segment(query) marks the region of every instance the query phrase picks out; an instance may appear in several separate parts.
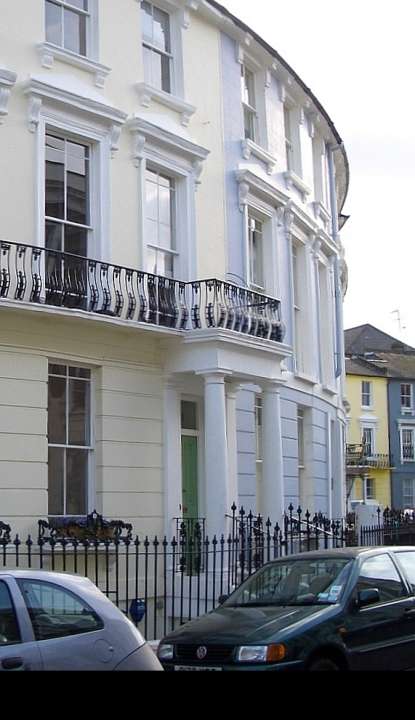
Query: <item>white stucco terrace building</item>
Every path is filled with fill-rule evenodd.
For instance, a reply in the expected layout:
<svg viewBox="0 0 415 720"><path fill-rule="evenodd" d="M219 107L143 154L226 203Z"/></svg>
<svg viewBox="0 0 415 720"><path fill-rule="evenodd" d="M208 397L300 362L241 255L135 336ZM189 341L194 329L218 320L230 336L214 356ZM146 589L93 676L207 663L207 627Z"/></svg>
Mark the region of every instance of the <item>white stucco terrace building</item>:
<svg viewBox="0 0 415 720"><path fill-rule="evenodd" d="M39 518L85 515L95 509L105 516L132 523L137 533L173 535L177 518L205 518L208 535L223 533L232 502L279 520L290 501L341 518L344 510L344 384L342 303L348 277L339 233L349 180L347 157L340 137L326 111L279 54L213 0L17 0L0 2L0 518L19 533L35 532Z"/></svg>

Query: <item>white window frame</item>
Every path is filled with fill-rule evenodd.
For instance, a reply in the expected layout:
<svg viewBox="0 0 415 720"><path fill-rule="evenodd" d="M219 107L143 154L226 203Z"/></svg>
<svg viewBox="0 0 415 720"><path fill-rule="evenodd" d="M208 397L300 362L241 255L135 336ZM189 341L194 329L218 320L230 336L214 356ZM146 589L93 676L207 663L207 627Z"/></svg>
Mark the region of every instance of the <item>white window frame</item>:
<svg viewBox="0 0 415 720"><path fill-rule="evenodd" d="M414 400L413 385L410 383L401 383L400 387L401 407L401 414L406 415L414 415ZM410 402L409 406L403 404L403 398L409 398ZM404 387L411 389L409 395L403 392Z"/></svg>
<svg viewBox="0 0 415 720"><path fill-rule="evenodd" d="M409 478L404 478L403 481L402 491L403 509L413 509L415 506L415 479ZM411 497L411 502L406 504L405 499ZM410 495L407 491L410 483Z"/></svg>
<svg viewBox="0 0 415 720"><path fill-rule="evenodd" d="M174 206L174 212L172 213L170 231L171 229L172 247L168 248L159 245L153 245L147 241L146 246L146 259L148 262L148 250L150 249L165 255L170 256L172 260L173 270L172 278L180 279L180 275L176 271L176 267L180 262L180 252L176 249L177 245L177 212L178 208L177 197L177 183L176 178L165 172L158 167L152 165L148 162L146 165L145 191L146 199L145 203L146 211L145 219L147 224L147 186L148 180L147 175L147 171L157 174L157 177L162 176L170 180L170 193L173 193L171 201ZM161 273L154 273L157 275L161 275ZM159 230L159 222L157 225Z"/></svg>
<svg viewBox="0 0 415 720"><path fill-rule="evenodd" d="M372 381L362 380L361 385L361 408L366 409L373 409L374 395L373 397L374 390ZM364 396L369 395L369 404L364 404ZM369 385L369 393L364 392L364 385Z"/></svg>
<svg viewBox="0 0 415 720"><path fill-rule="evenodd" d="M369 500L376 500L377 483L375 478L367 477L365 481L366 483L366 499Z"/></svg>
<svg viewBox="0 0 415 720"><path fill-rule="evenodd" d="M94 439L96 434L95 429L95 417L96 413L95 398L96 379L95 378L95 368L92 367L85 363L65 360L49 357L48 364L48 379L53 374L49 372L49 366L54 365L58 365L65 366L67 369L71 367L84 369L90 371L90 379L88 380L90 389L90 446L76 446L48 444L48 448L60 448L81 449L88 452L87 473L87 492L86 505L87 515L91 513L96 507L96 489L95 466L95 448ZM71 517L68 515L53 515L48 512L48 517ZM64 376L56 376L57 377L65 377L68 381L68 375ZM66 406L66 413L68 417L68 409ZM49 486L49 476L48 478L48 488Z"/></svg>
<svg viewBox="0 0 415 720"><path fill-rule="evenodd" d="M176 257L175 278L184 282L194 280L197 275L197 235L195 209L195 193L203 167L203 161L208 157L208 151L178 136L173 135L140 118L135 118L130 124L134 145L133 154L135 163L139 173L139 211L140 215L137 265L146 273L147 265L147 247L145 227L146 183L146 169L156 169L175 181L176 193Z"/></svg>
<svg viewBox="0 0 415 720"><path fill-rule="evenodd" d="M69 64L82 70L94 76L95 84L98 88L103 88L107 77L111 72L111 68L99 62L99 0L89 0L89 28L87 31L87 52L86 56L78 54L60 45L58 45L46 40L37 44L37 49L39 53L42 66L46 68L51 69L54 65L55 60ZM46 39L46 21L45 23L44 35ZM46 0L43 1L45 7ZM57 1L62 4L60 0Z"/></svg>
<svg viewBox="0 0 415 720"><path fill-rule="evenodd" d="M246 102L242 94L243 121L244 127L244 140L248 140L260 146L259 135L260 137L259 119L257 105L257 86L255 69L254 71L245 60L241 65L241 90L246 80L248 74L250 76L252 85L251 89L253 94L254 106ZM245 112L247 112L250 118L252 125L252 133L253 137L247 137L246 133L247 129L245 117ZM247 84L248 90L249 92L249 87Z"/></svg>
<svg viewBox="0 0 415 720"><path fill-rule="evenodd" d="M98 32L94 32L94 28L96 27L98 6L95 0L88 0L88 9L86 10L79 8L71 3L70 0L44 0L45 39L47 43L53 46L58 47L65 51L84 58L92 57L96 57L96 47L94 46L97 40ZM65 10L81 17L85 17L85 54L75 52L65 47L64 42L64 16ZM61 44L51 42L47 40L46 9L48 2L61 8L61 22L60 26L62 38Z"/></svg>
<svg viewBox="0 0 415 720"><path fill-rule="evenodd" d="M365 437L365 433L368 432L371 434L371 443L370 447L371 449L371 453L364 456L369 458L373 457L376 453L376 428L374 424L363 424L361 428L362 442L363 448L365 448L365 443L363 442Z"/></svg>
<svg viewBox="0 0 415 720"><path fill-rule="evenodd" d="M65 89L36 79L26 82L25 93L29 99L29 129L36 134L36 202L37 206L36 245L43 248L45 244L44 219L45 197L45 137L47 133L62 133L78 142L91 146L90 171L91 192L90 197L90 224L93 228L90 237L89 257L107 261L111 256L110 230L111 224L110 210L111 184L111 158L116 150L121 128L127 117L125 113L69 92Z"/></svg>
<svg viewBox="0 0 415 720"><path fill-rule="evenodd" d="M152 17L154 23L154 9L158 10L168 18L168 28L170 48L169 52L154 44L142 35L142 41L143 59L144 57L144 48L155 54L168 59L168 73L169 89L161 88L156 89L169 94L173 94L174 67L174 59L172 35L172 21L170 13L150 0L142 0L141 5L141 9L143 12L143 4L145 3L151 7L152 11ZM147 77L144 81L152 87L152 84Z"/></svg>
<svg viewBox="0 0 415 720"><path fill-rule="evenodd" d="M265 257L266 227L267 219L264 220L264 216L257 212L252 207L248 207L248 226L247 230L248 238L248 251L249 255L248 276L248 285L254 292L265 293ZM253 226L254 221L261 224L259 255L260 267L260 273L262 277L256 279L261 280L263 284L254 282L253 273L253 233L258 231L254 231Z"/></svg>
<svg viewBox="0 0 415 720"><path fill-rule="evenodd" d="M92 186L91 179L91 158L95 157L92 143L84 141L64 132L60 132L56 130L51 130L46 126L45 135L45 146L47 135L51 135L56 136L65 143L64 186L64 197L65 215L67 210L67 142L74 142L88 148L88 173L87 177L88 217L89 222L85 225L72 222L66 219L56 218L51 217L44 214L44 226L48 222L60 225L65 227L69 226L78 228L87 232L87 253L86 257L92 257L89 253L90 247L90 238L94 233L91 197L91 190ZM46 194L46 172L45 174L45 196ZM46 146L45 148L45 156L46 154ZM66 250L61 251L66 253Z"/></svg>
<svg viewBox="0 0 415 720"><path fill-rule="evenodd" d="M166 96L166 102L168 102L168 97L180 99L184 100L184 76L183 53L183 41L182 37L183 25L183 7L173 1L165 0L158 0L154 2L147 0L149 4L159 9L169 15L170 25L170 40L171 44L170 53L171 58L170 65L170 93L151 86L145 79L140 85L139 89L143 94L147 89L147 93L153 94L153 98L163 101L163 96ZM140 50L143 59L143 52L144 38L142 30L140 36ZM141 8L142 0L138 0L140 8L140 30L141 28ZM191 115L195 112L195 108L189 106Z"/></svg>
<svg viewBox="0 0 415 720"><path fill-rule="evenodd" d="M401 464L411 463L415 462L415 427L411 426L406 426L402 425L400 428L400 438L401 460ZM412 448L412 457L404 458L404 447L408 447ZM410 433L412 439L411 444L407 443L404 444L404 433Z"/></svg>

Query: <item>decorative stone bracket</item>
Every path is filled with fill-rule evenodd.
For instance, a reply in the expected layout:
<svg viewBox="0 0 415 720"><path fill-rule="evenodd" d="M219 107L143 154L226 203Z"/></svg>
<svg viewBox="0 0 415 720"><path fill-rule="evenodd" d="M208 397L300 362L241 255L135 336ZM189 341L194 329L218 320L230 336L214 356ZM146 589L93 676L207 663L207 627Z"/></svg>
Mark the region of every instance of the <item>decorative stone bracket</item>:
<svg viewBox="0 0 415 720"><path fill-rule="evenodd" d="M17 79L17 75L13 72L0 67L0 124L2 124L5 116L7 116L8 112L8 104L12 88L15 84Z"/></svg>

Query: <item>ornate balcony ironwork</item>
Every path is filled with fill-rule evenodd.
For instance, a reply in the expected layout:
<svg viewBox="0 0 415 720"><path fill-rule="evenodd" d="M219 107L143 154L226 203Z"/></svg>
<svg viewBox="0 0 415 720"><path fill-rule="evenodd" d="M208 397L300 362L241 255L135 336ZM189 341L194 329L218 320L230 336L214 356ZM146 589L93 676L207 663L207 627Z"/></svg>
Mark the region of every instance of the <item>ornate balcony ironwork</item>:
<svg viewBox="0 0 415 720"><path fill-rule="evenodd" d="M236 332L282 343L285 333L285 329L281 319L281 305L279 301L227 282L212 279L191 283L192 292L191 315L192 324L194 330L217 328Z"/></svg>
<svg viewBox="0 0 415 720"><path fill-rule="evenodd" d="M44 543L52 541L55 542L72 539L85 542L94 542L128 540L132 540L132 525L119 520L108 520L95 511L86 517L61 517L49 518L49 521L42 520L38 520L39 534L38 538ZM126 530L126 536L122 535L123 530Z"/></svg>
<svg viewBox="0 0 415 720"><path fill-rule="evenodd" d="M51 249L0 241L0 300L10 300L87 312L133 322L158 326L181 331L209 329L222 329L278 342L283 342L285 331L281 316L281 303L277 300L229 283L213 279L188 283L120 266Z"/></svg>
<svg viewBox="0 0 415 720"><path fill-rule="evenodd" d="M347 470L348 474L358 474L370 469L384 470L393 469L393 456L388 454L378 454L372 453L362 444L358 445L347 445L346 460Z"/></svg>

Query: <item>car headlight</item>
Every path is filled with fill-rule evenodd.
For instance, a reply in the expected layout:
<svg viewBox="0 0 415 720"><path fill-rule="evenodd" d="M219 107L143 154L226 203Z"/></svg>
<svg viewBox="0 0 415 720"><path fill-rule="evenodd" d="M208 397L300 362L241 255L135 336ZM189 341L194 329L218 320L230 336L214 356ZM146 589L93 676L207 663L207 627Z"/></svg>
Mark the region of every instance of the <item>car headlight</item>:
<svg viewBox="0 0 415 720"><path fill-rule="evenodd" d="M286 656L286 647L282 644L274 644L276 645L256 646L242 646L237 649L236 661L240 663L266 663L281 662Z"/></svg>
<svg viewBox="0 0 415 720"><path fill-rule="evenodd" d="M166 645L161 645L158 650L158 656L159 660L173 660L174 656L174 646L172 645L164 644Z"/></svg>

